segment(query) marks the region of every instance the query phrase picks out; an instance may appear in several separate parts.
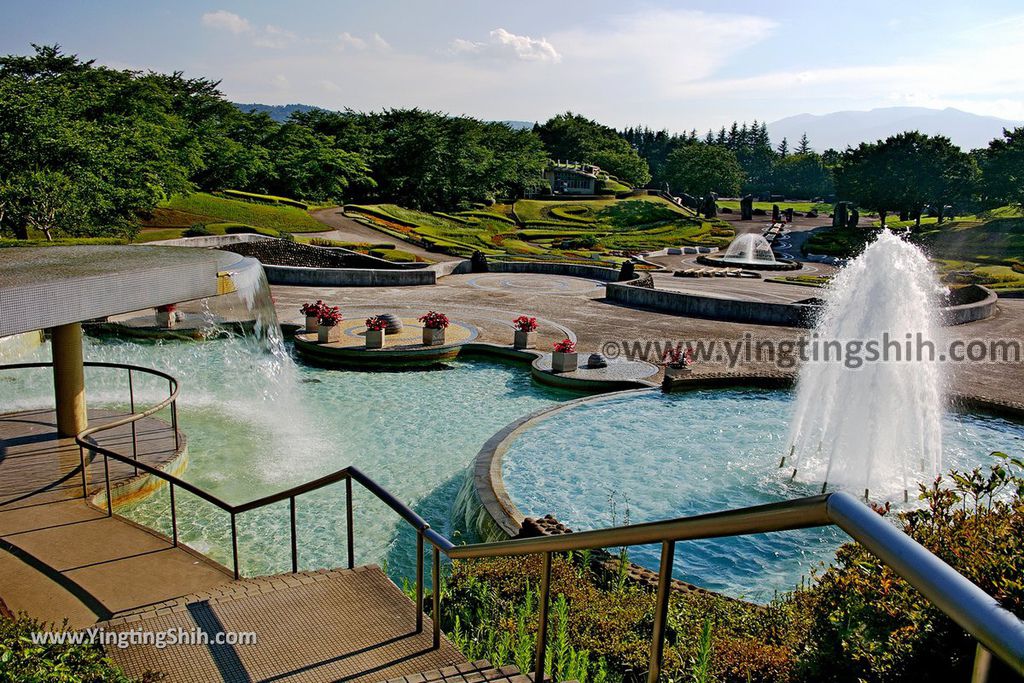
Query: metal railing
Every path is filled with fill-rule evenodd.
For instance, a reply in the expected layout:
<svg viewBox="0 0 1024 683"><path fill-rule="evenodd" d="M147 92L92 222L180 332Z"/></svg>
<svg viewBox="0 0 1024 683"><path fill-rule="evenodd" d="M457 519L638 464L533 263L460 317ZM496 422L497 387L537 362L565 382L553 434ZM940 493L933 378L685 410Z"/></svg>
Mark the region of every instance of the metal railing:
<svg viewBox="0 0 1024 683"><path fill-rule="evenodd" d="M1024 676L1024 623L985 592L850 494L838 492L764 505L669 520L560 535L457 546L429 526L423 518L355 466L346 467L307 483L242 504L232 505L190 483L134 458L99 445L92 435L123 425L133 423L170 405L177 448L177 381L167 374L142 367L111 363L86 363L90 366L128 369L132 415L84 431L75 438L81 449L103 455L108 515L113 515L108 458L127 463L170 484L172 543L179 545L174 488L180 487L230 514L233 574L240 578L236 521L236 515L289 500L291 571L298 572L298 549L296 529L296 497L335 483L345 481L347 565L354 568L353 481L385 504L416 531L416 633L422 632L424 611L424 544L432 545L432 646L440 647L441 629L440 581L441 552L452 560L540 554L542 565L534 676L536 683L544 681L552 558L554 553L634 545L661 544L661 554L647 682L656 683L660 675L676 542L836 525L879 558L977 641L972 682L985 682L993 654ZM152 374L169 380L169 397L143 412L135 413L132 372ZM0 370L47 366L47 362L0 366ZM82 455L83 496L86 492L85 459ZM133 428L133 454L136 446Z"/></svg>

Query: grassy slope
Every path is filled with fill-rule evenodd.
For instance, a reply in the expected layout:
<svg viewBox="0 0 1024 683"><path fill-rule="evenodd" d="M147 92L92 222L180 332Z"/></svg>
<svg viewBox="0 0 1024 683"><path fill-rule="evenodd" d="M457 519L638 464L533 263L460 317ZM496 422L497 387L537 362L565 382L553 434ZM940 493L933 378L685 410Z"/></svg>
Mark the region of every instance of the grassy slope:
<svg viewBox="0 0 1024 683"><path fill-rule="evenodd" d="M145 225L161 227L186 227L196 222L219 223L237 223L270 230L292 232L316 232L326 230L325 226L313 218L304 210L290 206L278 206L224 198L204 193L198 193L185 197L175 197L163 203L152 221L144 221ZM178 221L176 225L169 225L168 221L173 222ZM163 215L161 210L168 212Z"/></svg>
<svg viewBox="0 0 1024 683"><path fill-rule="evenodd" d="M609 250L643 251L684 244L724 245L733 236L732 230L725 225L696 219L659 197L644 196L627 199L541 201L537 200L519 200L514 205L498 204L482 209L447 215L430 214L387 204L360 207L348 206L349 211L362 212L374 226L397 238L430 243L462 255L478 249L489 255L504 255L516 258L544 258L562 260L600 261L611 264L620 263L623 257L609 254ZM597 239L596 247L573 245L565 242L586 235ZM509 220L514 216L526 227L518 226Z"/></svg>
<svg viewBox="0 0 1024 683"><path fill-rule="evenodd" d="M1013 290L1024 289L1024 212L1018 207L1005 206L976 215L963 216L939 226L935 218L923 218L921 229L914 234L914 240L921 245L936 262L948 283L980 283L998 290ZM874 234L873 230L858 229L853 231L828 230L817 233L804 247L809 252L847 256L857 253ZM914 221L896 222L890 221L886 223L891 229L914 226Z"/></svg>

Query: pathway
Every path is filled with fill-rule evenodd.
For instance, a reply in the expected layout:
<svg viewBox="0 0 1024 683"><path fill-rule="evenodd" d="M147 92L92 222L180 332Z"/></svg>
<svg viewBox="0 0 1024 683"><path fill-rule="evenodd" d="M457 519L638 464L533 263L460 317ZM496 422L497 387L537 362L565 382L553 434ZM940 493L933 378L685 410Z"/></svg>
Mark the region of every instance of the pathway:
<svg viewBox="0 0 1024 683"><path fill-rule="evenodd" d="M369 227L344 215L340 206L311 212L312 217L328 226L330 230L320 233L304 233L303 237L316 237L353 242L392 243L402 250L433 262L455 261L462 260L461 257L430 251Z"/></svg>

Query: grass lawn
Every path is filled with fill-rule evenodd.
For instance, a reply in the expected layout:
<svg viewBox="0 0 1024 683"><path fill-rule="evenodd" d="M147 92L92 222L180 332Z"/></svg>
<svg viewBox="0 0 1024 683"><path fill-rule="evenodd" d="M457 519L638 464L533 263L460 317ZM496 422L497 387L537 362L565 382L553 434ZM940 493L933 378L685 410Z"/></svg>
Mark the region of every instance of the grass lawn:
<svg viewBox="0 0 1024 683"><path fill-rule="evenodd" d="M205 225L210 235L221 235L228 234L229 229L233 232L246 232L275 237L279 237L279 231L265 228L259 228L240 223L233 223L227 222L221 223L208 221ZM162 227L144 227L134 241L139 243L175 239L183 237L186 228Z"/></svg>
<svg viewBox="0 0 1024 683"><path fill-rule="evenodd" d="M488 255L515 258L535 258L614 265L622 262L624 254L654 250L668 246L691 245L725 246L735 234L725 222L700 220L659 197L644 196L619 200L613 198L597 200L519 200L514 205L500 204L456 214L425 213L389 204L359 206L349 205L346 210L376 228L396 238L464 256L478 250Z"/></svg>
<svg viewBox="0 0 1024 683"><path fill-rule="evenodd" d="M778 201L780 211L784 211L788 208L792 208L796 212L805 213L812 210L816 210L821 214L826 214L832 211L833 207L831 204L823 203L816 203L808 201ZM740 202L737 200L719 200L716 205L720 208L729 208L736 212L740 212ZM756 201L752 203L754 209L764 209L769 215L775 202L760 202Z"/></svg>
<svg viewBox="0 0 1024 683"><path fill-rule="evenodd" d="M195 223L237 223L276 231L293 232L318 232L327 229L324 225L310 216L305 210L293 206L265 204L237 199L230 199L205 193L197 193L184 197L175 197L162 203L152 218L143 220L143 227L175 227L184 228Z"/></svg>

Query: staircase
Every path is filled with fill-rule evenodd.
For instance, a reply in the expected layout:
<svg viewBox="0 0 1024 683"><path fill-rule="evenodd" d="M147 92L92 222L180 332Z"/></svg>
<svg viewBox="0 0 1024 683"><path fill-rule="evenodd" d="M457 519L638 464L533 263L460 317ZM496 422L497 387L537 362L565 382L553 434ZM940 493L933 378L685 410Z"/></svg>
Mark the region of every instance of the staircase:
<svg viewBox="0 0 1024 683"><path fill-rule="evenodd" d="M98 626L119 633L134 631L137 639L143 633L182 633L195 640L194 633L201 632L209 636L210 641L155 647L153 643L132 643L123 649L112 643L106 647L108 653L130 676L141 677L148 671L166 673L166 681L336 681L424 683L530 683L515 667L494 668L486 661L469 662L443 635L438 649L432 647L432 624L425 616L423 630L416 632L416 607L377 566L371 565L348 570L324 570L233 581L214 589L119 614ZM256 644L221 644L213 641L218 633L255 633Z"/></svg>

